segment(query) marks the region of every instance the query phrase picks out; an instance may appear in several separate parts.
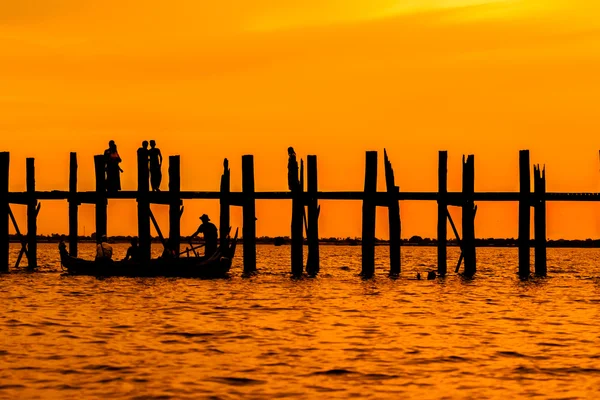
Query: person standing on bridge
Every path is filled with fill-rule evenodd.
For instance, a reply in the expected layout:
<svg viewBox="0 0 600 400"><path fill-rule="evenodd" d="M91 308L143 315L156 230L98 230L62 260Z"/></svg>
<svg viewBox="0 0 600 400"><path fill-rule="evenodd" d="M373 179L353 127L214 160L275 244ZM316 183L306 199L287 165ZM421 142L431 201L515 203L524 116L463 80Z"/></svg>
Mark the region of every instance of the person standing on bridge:
<svg viewBox="0 0 600 400"><path fill-rule="evenodd" d="M298 170L298 163L296 158L296 154L293 147L288 147L288 186L290 191L294 192L299 189Z"/></svg>
<svg viewBox="0 0 600 400"><path fill-rule="evenodd" d="M116 192L122 189L121 188L120 173L123 171L119 165L122 161L117 150L117 146L112 139L109 143L109 148L105 150L104 154L104 158L106 174L106 188L107 192Z"/></svg>
<svg viewBox="0 0 600 400"><path fill-rule="evenodd" d="M149 158L150 162L150 180L153 191L160 191L160 186L162 179L162 173L161 171L163 159L161 152L156 146L156 142L152 139L150 142Z"/></svg>
<svg viewBox="0 0 600 400"><path fill-rule="evenodd" d="M208 215L204 214L200 218L202 224L198 228L196 232L191 236L190 241L197 236L202 232L204 234L205 246L205 256L208 257L212 256L217 250L218 232L217 228L214 224L210 222Z"/></svg>

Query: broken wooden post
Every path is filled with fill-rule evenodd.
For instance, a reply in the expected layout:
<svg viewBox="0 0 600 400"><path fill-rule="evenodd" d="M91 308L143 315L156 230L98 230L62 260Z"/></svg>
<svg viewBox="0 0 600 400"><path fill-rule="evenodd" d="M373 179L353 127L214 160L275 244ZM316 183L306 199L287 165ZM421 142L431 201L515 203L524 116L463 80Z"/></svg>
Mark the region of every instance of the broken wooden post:
<svg viewBox="0 0 600 400"><path fill-rule="evenodd" d="M170 250L174 250L176 255L180 255L181 230L180 225L181 196L180 173L180 155L173 155L169 157L169 167L168 171L169 177L169 245L171 246Z"/></svg>
<svg viewBox="0 0 600 400"><path fill-rule="evenodd" d="M139 249L141 260L146 261L151 260L151 242L150 225L149 178L148 151L141 147L137 152L138 185L137 198L138 230Z"/></svg>
<svg viewBox="0 0 600 400"><path fill-rule="evenodd" d="M448 158L447 151L439 151L438 156L438 198L437 202L438 208L437 235L437 247L438 269L438 274L443 277L447 272L447 216L449 215L447 209L448 204L447 195L447 166Z"/></svg>
<svg viewBox="0 0 600 400"><path fill-rule="evenodd" d="M223 173L221 177L220 190L220 224L219 228L220 234L220 243L222 247L227 244L227 239L230 228L230 201L229 197L230 189L230 171L227 158L225 158L223 165Z"/></svg>
<svg viewBox="0 0 600 400"><path fill-rule="evenodd" d="M391 162L390 162L386 151L384 148L384 158L386 187L388 196L387 197L389 228L390 275L395 276L399 275L401 271L401 221L398 195L399 191L399 187L395 185L395 180L394 173Z"/></svg>
<svg viewBox="0 0 600 400"><path fill-rule="evenodd" d="M362 268L361 275L368 278L374 276L375 264L375 238L376 216L376 207L377 203L376 199L377 183L377 151L366 151L366 157L364 195L362 210Z"/></svg>
<svg viewBox="0 0 600 400"><path fill-rule="evenodd" d="M256 271L256 225L255 202L255 193L254 170L253 155L242 155L242 181L243 203L243 226L242 230L243 240L243 255L244 273L251 273Z"/></svg>
<svg viewBox="0 0 600 400"><path fill-rule="evenodd" d="M96 237L97 244L99 243L102 236L107 234L107 205L106 184L104 155L97 155L94 156L96 188L95 198L96 196L95 211Z"/></svg>
<svg viewBox="0 0 600 400"><path fill-rule="evenodd" d="M530 210L531 204L530 193L531 189L530 178L530 162L528 149L519 151L519 185L520 189L519 193L518 244L519 276L526 277L530 275Z"/></svg>
<svg viewBox="0 0 600 400"><path fill-rule="evenodd" d="M9 206L9 201L8 197L9 189L9 174L10 154L7 152L0 152L0 210L5 210L0 213L0 272L9 272L9 216L8 212Z"/></svg>
<svg viewBox="0 0 600 400"><path fill-rule="evenodd" d="M474 221L476 209L474 203L474 155L469 155L466 160L463 155L463 166L462 193L463 197L462 212L462 226L463 236L462 240L464 260L464 272L465 276L472 277L476 272L476 259L475 232Z"/></svg>
<svg viewBox="0 0 600 400"><path fill-rule="evenodd" d="M305 217L304 200L304 181L303 177L304 173L304 168L303 159L300 162L300 173L298 182L292 191L292 210L291 233L291 271L293 276L301 276L304 269L303 248L304 244L303 227L303 221ZM288 174L288 179L290 178Z"/></svg>
<svg viewBox="0 0 600 400"><path fill-rule="evenodd" d="M541 170L539 164L536 169L534 166L534 187L535 197L534 220L535 261L535 274L538 276L546 276L547 272L546 257L547 259L546 248L546 201L545 197L546 193L546 183L545 168Z"/></svg>
<svg viewBox="0 0 600 400"><path fill-rule="evenodd" d="M77 159L77 154L71 151L70 156L69 192L68 205L69 203L69 255L76 258L78 254L78 211L79 201L77 195L77 172L78 168Z"/></svg>
<svg viewBox="0 0 600 400"><path fill-rule="evenodd" d="M26 179L27 201L27 237L28 247L27 251L28 265L29 270L37 267L37 212L36 210L38 202L35 196L35 158L26 158Z"/></svg>
<svg viewBox="0 0 600 400"><path fill-rule="evenodd" d="M317 196L318 188L318 180L317 159L317 155L307 155L307 182L308 204L308 229L307 233L308 243L308 253L306 269L308 274L312 276L316 275L320 269L319 231L319 219L320 209Z"/></svg>

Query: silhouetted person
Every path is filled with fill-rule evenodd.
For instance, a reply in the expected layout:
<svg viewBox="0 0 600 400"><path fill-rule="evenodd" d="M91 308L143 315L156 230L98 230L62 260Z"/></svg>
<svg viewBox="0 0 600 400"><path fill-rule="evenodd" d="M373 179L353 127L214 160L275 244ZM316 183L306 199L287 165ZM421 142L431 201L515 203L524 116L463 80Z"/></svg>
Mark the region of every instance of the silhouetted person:
<svg viewBox="0 0 600 400"><path fill-rule="evenodd" d="M162 178L162 172L161 170L163 158L161 152L156 146L156 142L152 139L150 142L149 158L150 162L150 180L153 191L160 191L160 186Z"/></svg>
<svg viewBox="0 0 600 400"><path fill-rule="evenodd" d="M172 240L169 238L167 241L162 254L159 258L168 259L173 259L178 257L178 255L175 250L175 246Z"/></svg>
<svg viewBox="0 0 600 400"><path fill-rule="evenodd" d="M97 245L96 254L96 258L95 256L96 261L108 261L112 259L112 255L113 251L112 247L107 243L107 239L106 235L102 235L98 244Z"/></svg>
<svg viewBox="0 0 600 400"><path fill-rule="evenodd" d="M421 276L419 272L417 272L416 280L417 278L417 280L421 280Z"/></svg>
<svg viewBox="0 0 600 400"><path fill-rule="evenodd" d="M296 159L296 154L293 147L289 147L288 150L288 186L290 191L294 191L298 190L299 186L298 175L298 163Z"/></svg>
<svg viewBox="0 0 600 400"><path fill-rule="evenodd" d="M200 218L202 224L198 228L196 232L192 235L191 239L197 236L202 232L204 237L205 243L205 256L208 257L212 256L217 250L218 230L216 226L212 223L208 221L210 221L209 217L204 213Z"/></svg>
<svg viewBox="0 0 600 400"><path fill-rule="evenodd" d="M436 273L433 271L429 271L427 276L427 280L434 280L436 277Z"/></svg>
<svg viewBox="0 0 600 400"><path fill-rule="evenodd" d="M109 148L104 152L104 156L106 172L106 188L108 192L115 192L121 190L120 174L122 170L119 165L122 161L118 153L116 144L112 139L109 143Z"/></svg>
<svg viewBox="0 0 600 400"><path fill-rule="evenodd" d="M131 245L128 249L124 261L130 260L135 262L140 260L140 249L138 245L138 241L137 237L135 237L131 239Z"/></svg>

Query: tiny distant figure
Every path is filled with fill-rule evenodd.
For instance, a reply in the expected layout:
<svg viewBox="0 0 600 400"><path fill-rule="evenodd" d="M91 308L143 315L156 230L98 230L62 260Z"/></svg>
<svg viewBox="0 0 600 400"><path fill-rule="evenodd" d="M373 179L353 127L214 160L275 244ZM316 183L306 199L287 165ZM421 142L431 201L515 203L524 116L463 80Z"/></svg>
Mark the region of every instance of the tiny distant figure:
<svg viewBox="0 0 600 400"><path fill-rule="evenodd" d="M417 274L416 278L417 280L421 280L421 275L418 271Z"/></svg>
<svg viewBox="0 0 600 400"><path fill-rule="evenodd" d="M290 191L297 191L299 187L298 174L298 163L296 159L296 154L293 147L288 147L288 186Z"/></svg>
<svg viewBox="0 0 600 400"><path fill-rule="evenodd" d="M96 261L108 261L112 260L113 248L107 243L107 239L106 235L102 235L100 241L97 245L96 258L95 256Z"/></svg>
<svg viewBox="0 0 600 400"><path fill-rule="evenodd" d="M122 161L118 153L116 144L112 139L109 143L109 148L105 150L104 155L106 174L106 188L108 192L116 192L121 190L120 173L123 171L119 165Z"/></svg>
<svg viewBox="0 0 600 400"><path fill-rule="evenodd" d="M433 271L429 271L427 276L427 280L434 280L436 277L436 273Z"/></svg>
<svg viewBox="0 0 600 400"><path fill-rule="evenodd" d="M202 232L204 236L205 244L205 256L208 257L212 256L217 250L218 230L216 226L212 223L208 221L210 221L209 217L204 213L200 218L202 224L198 228L196 232L192 235L191 239L197 236Z"/></svg>
<svg viewBox="0 0 600 400"><path fill-rule="evenodd" d="M126 255L126 256L123 261L129 261L135 262L139 261L140 257L140 249L138 245L138 241L137 237L135 237L131 239L131 245L128 249Z"/></svg>
<svg viewBox="0 0 600 400"><path fill-rule="evenodd" d="M156 142L152 139L150 142L149 158L150 162L150 180L153 191L160 191L160 186L162 178L162 173L161 171L163 159L161 152L156 146Z"/></svg>

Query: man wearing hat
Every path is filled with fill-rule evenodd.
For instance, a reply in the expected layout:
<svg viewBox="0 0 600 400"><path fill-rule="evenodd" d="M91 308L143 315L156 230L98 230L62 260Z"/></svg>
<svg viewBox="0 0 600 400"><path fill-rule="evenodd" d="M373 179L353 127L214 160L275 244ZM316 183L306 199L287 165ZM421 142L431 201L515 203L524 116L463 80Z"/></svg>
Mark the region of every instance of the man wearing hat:
<svg viewBox="0 0 600 400"><path fill-rule="evenodd" d="M107 237L106 235L102 235L100 241L97 246L96 259L96 261L107 261L112 259L112 255L113 251L112 247L107 243Z"/></svg>
<svg viewBox="0 0 600 400"><path fill-rule="evenodd" d="M209 222L210 218L204 213L199 219L203 222L198 228L196 232L192 235L191 240L197 236L202 232L204 236L205 244L205 256L209 257L216 252L217 248L218 234L218 229L213 223Z"/></svg>

